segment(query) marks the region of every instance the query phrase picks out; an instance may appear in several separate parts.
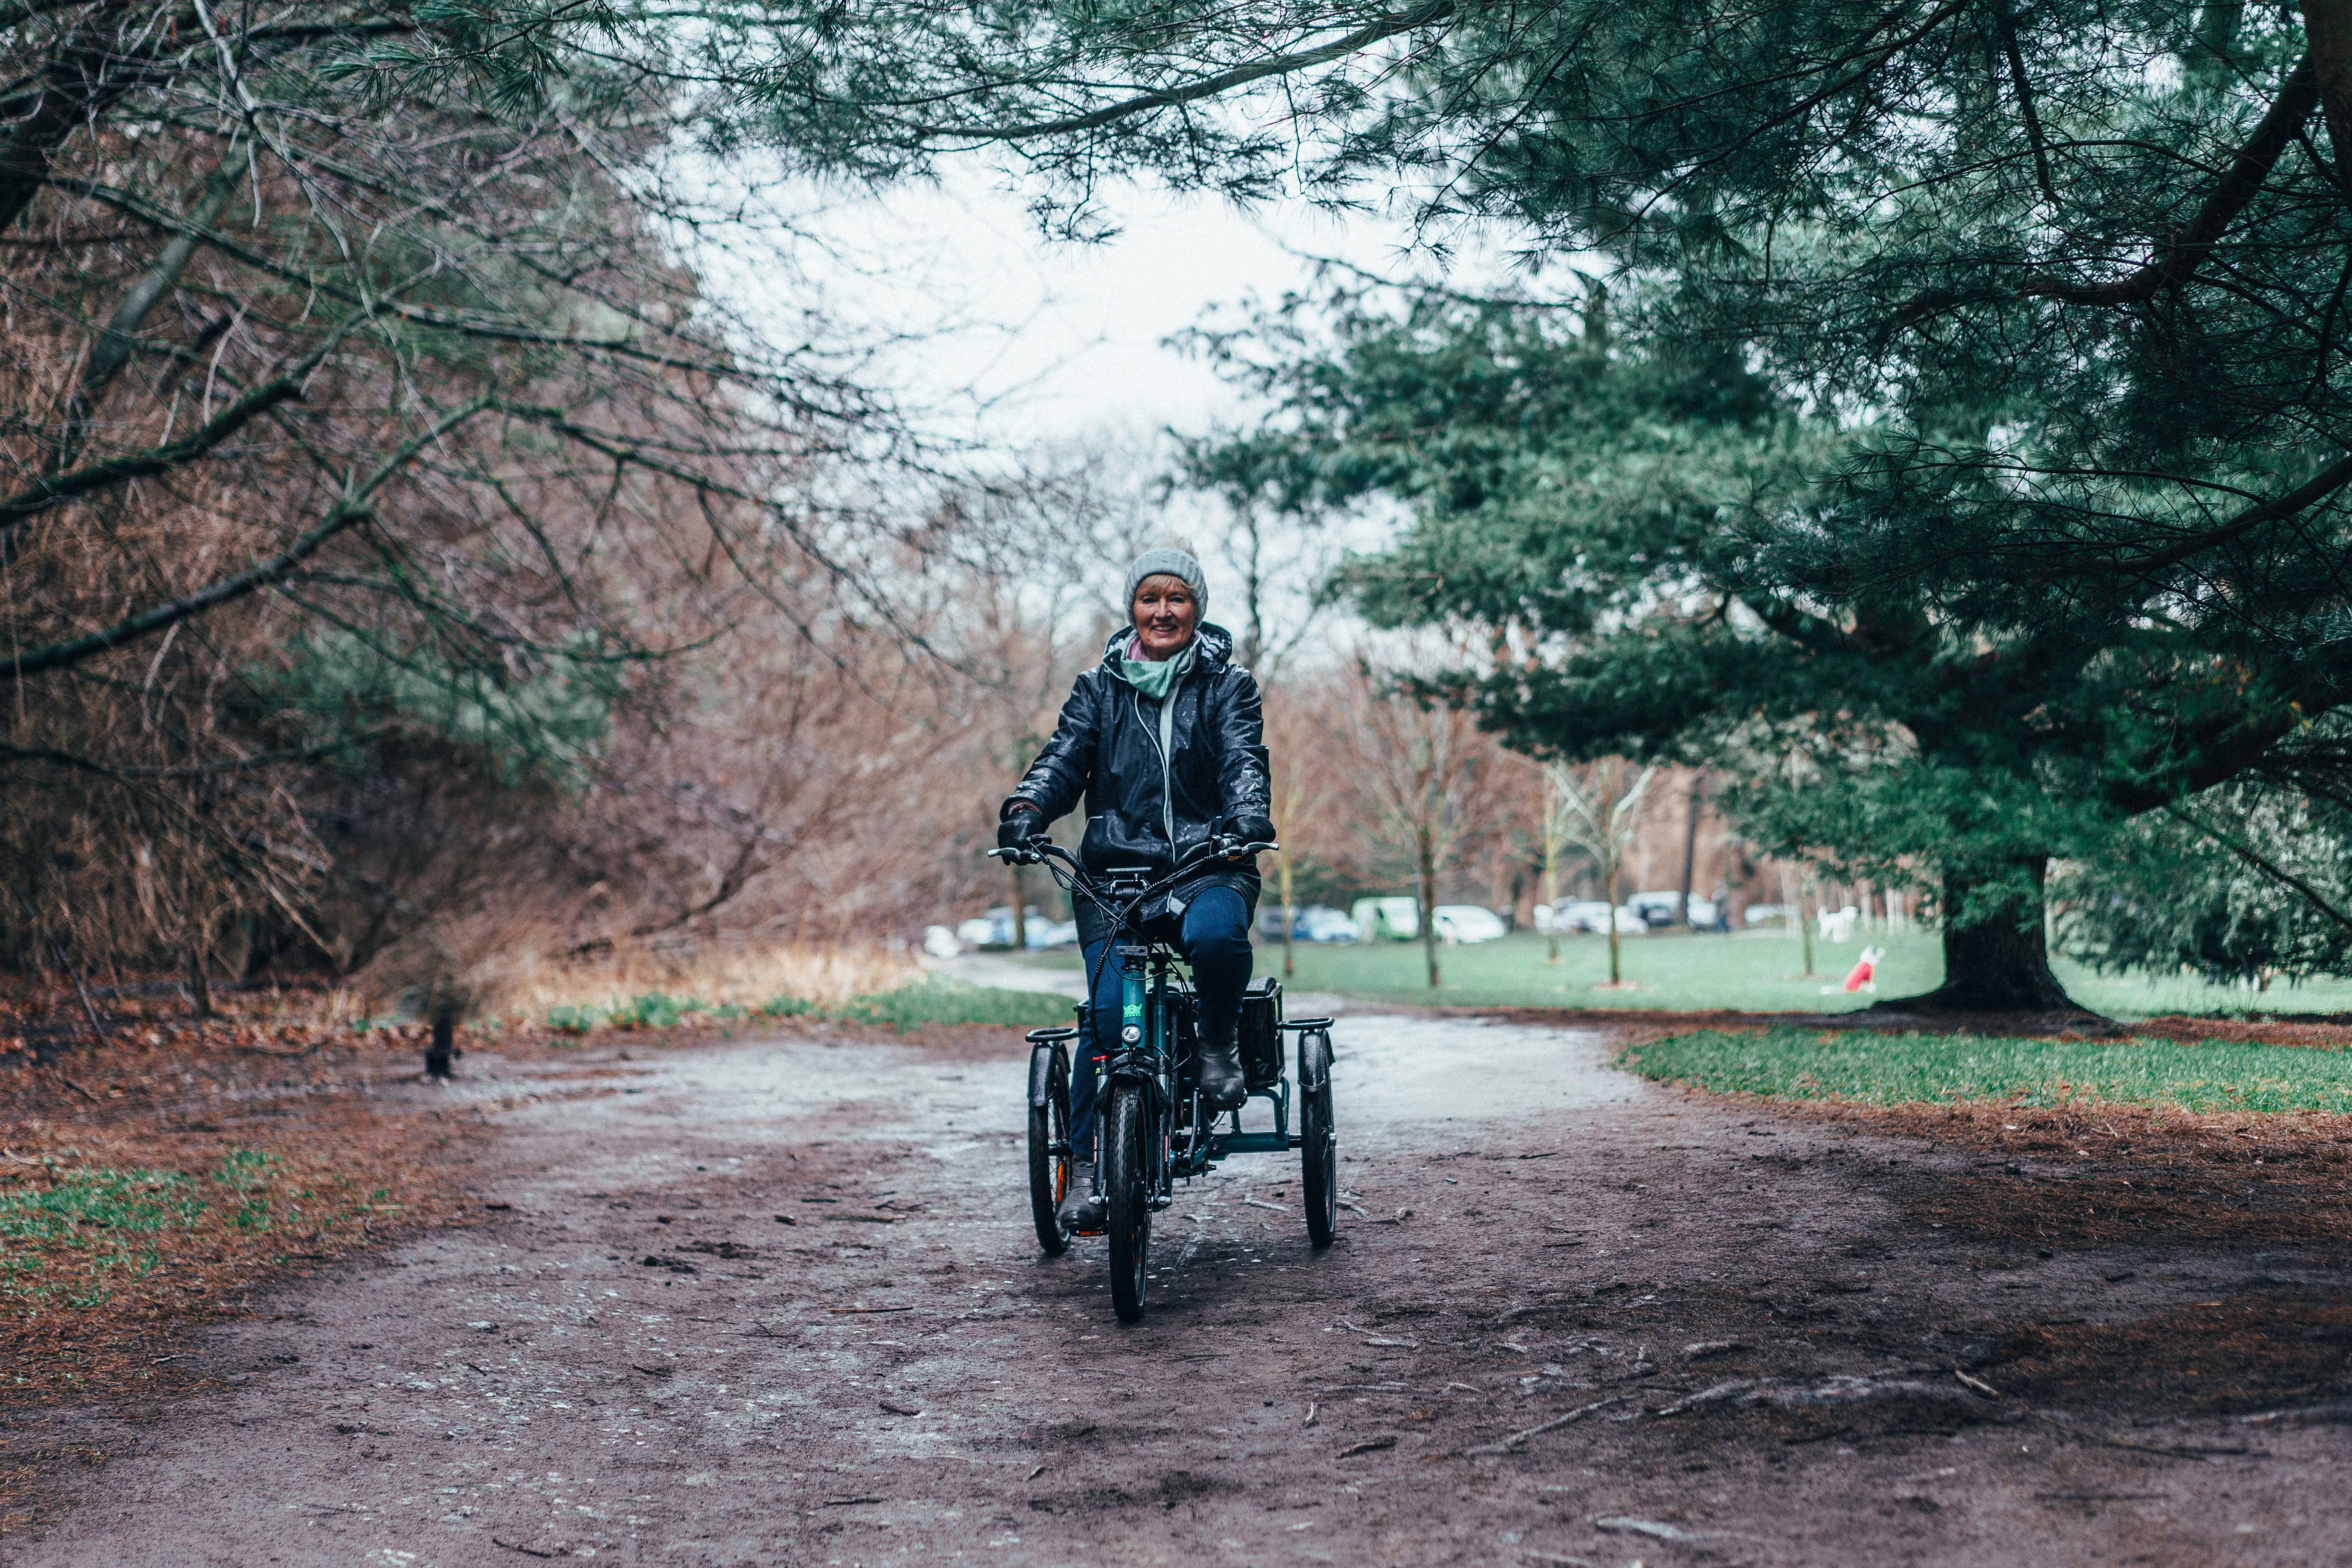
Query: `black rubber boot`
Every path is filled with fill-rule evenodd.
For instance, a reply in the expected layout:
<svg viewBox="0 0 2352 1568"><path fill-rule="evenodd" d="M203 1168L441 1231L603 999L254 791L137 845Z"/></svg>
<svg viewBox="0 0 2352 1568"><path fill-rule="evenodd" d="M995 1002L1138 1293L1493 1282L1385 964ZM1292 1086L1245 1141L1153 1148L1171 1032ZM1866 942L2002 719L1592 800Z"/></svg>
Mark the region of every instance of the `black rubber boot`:
<svg viewBox="0 0 2352 1568"><path fill-rule="evenodd" d="M1246 1100L1246 1085L1235 1039L1229 1036L1217 1044L1203 1043L1199 1064L1199 1080L1203 1104L1213 1110L1224 1111L1239 1109Z"/></svg>
<svg viewBox="0 0 2352 1568"><path fill-rule="evenodd" d="M1057 1218L1066 1232L1090 1234L1100 1231L1104 1226L1104 1205L1095 1191L1096 1184L1095 1164L1091 1162L1073 1161L1069 1186L1056 1212Z"/></svg>

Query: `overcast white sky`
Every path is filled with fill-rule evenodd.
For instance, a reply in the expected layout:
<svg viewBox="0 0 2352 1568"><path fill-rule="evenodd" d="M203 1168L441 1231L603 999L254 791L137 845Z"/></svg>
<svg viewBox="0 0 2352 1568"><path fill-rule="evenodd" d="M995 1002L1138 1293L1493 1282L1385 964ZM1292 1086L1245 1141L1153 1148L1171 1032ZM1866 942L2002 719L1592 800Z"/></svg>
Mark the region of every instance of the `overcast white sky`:
<svg viewBox="0 0 2352 1568"><path fill-rule="evenodd" d="M738 182L791 213L801 237L788 244L751 226L706 229L699 264L709 283L782 342L813 320L854 338L904 334L858 374L896 393L930 430L1001 451L1080 444L1114 453L1136 447L1139 483L1160 470L1159 432L1244 424L1255 416L1246 395L1164 341L1202 321L1206 311L1309 286L1317 256L1336 258L1384 277L1430 272L1428 258L1409 254L1407 226L1374 216L1331 217L1300 202L1242 211L1213 196L1180 196L1146 184L1111 190L1101 203L1119 232L1107 240L1081 243L1045 238L1019 194L978 164L950 168L947 181L855 197L762 184L753 167L698 170L716 188ZM1318 533L1315 552L1376 549L1395 520L1377 507ZM1211 502L1178 495L1168 507L1169 531L1213 554L1220 528ZM1453 268L1454 279L1497 279L1502 269L1491 256L1474 252ZM1302 578L1276 618L1305 622L1313 582Z"/></svg>
<svg viewBox="0 0 2352 1568"><path fill-rule="evenodd" d="M1106 203L1121 231L1106 242L1055 242L1041 237L1021 197L976 164L954 171L941 186L905 186L871 197L831 198L812 226L832 258L801 247L836 321L903 331L924 340L886 357L883 376L921 406L986 401L985 433L1015 445L1119 430L1141 434L1170 426L1190 430L1246 413L1241 395L1162 341L1199 321L1208 306L1235 304L1253 294L1268 301L1308 281L1312 265L1294 252L1334 256L1386 274L1406 270L1404 226L1373 217L1333 219L1298 203L1241 212L1215 196L1180 196L1146 185L1112 191ZM755 246L738 255L727 290L756 313L797 311L809 278L761 271Z"/></svg>

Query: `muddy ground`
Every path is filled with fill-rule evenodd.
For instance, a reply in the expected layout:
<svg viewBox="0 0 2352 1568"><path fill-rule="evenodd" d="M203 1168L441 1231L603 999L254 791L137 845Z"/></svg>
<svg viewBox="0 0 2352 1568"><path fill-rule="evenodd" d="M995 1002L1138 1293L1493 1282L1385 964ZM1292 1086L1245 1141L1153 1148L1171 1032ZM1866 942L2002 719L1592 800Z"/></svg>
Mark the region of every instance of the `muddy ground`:
<svg viewBox="0 0 2352 1568"><path fill-rule="evenodd" d="M2338 1563L2352 1559L2352 1242L2279 1214L2237 1236L2209 1211L2259 1197L2261 1170L2136 1164L2112 1150L2025 1157L1696 1100L1613 1072L1602 1031L1359 1014L1338 1031L1346 1214L1337 1247L1309 1250L1291 1162L1241 1157L1160 1216L1151 1316L1131 1330L1111 1321L1099 1242L1042 1261L1023 1198L1019 1047L739 1041L648 1054L594 1050L611 1093L523 1100L515 1090L560 1068L468 1057L459 1086L499 1127L477 1170L488 1222L331 1268L207 1337L195 1368L235 1382L134 1423L64 1410L23 1441L111 1456L61 1480L58 1510L0 1560L28 1564L512 1564L593 1557L631 1564L1237 1563L1783 1564ZM2117 1236L2052 1217L2132 1182L2173 1194Z"/></svg>

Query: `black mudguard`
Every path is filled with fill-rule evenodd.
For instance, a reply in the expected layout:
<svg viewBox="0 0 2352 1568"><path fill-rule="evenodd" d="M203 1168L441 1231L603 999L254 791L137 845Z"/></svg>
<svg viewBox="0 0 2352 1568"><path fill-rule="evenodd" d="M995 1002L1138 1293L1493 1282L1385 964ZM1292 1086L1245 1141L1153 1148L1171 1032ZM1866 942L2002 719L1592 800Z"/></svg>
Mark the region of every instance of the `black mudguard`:
<svg viewBox="0 0 2352 1568"><path fill-rule="evenodd" d="M1051 1065L1056 1046L1062 1042L1042 1041L1034 1044L1029 1071L1028 1103L1032 1108L1046 1108L1050 1101Z"/></svg>

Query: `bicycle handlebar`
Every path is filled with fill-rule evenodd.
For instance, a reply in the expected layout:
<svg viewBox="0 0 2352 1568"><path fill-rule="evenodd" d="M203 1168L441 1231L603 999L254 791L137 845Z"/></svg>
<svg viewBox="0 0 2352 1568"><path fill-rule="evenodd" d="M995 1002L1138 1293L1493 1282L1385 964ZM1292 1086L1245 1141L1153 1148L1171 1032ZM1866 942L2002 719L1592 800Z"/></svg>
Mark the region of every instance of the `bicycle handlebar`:
<svg viewBox="0 0 2352 1568"><path fill-rule="evenodd" d="M984 851L988 857L1021 866L1059 861L1068 870L1052 870L1055 879L1075 897L1083 893L1108 920L1112 931L1125 930L1130 918L1150 897L1178 880L1206 858L1234 858L1262 852L1280 852L1279 843L1261 841L1244 844L1229 836L1214 836L1181 859L1175 869L1137 889L1111 892L1070 852L1038 834L1018 847L998 847ZM1095 972L1088 975L1087 994L1093 996L1099 983L1102 964L1109 959L1112 944L1106 942L1097 957ZM1124 908L1112 906L1124 892Z"/></svg>
<svg viewBox="0 0 2352 1568"><path fill-rule="evenodd" d="M1165 880L1172 879L1206 858L1234 858L1259 853L1279 853L1281 847L1277 842L1259 841L1242 843L1227 836L1215 836L1188 853ZM1061 860L1080 875L1092 876L1070 852L1043 836L1034 836L1020 847L996 847L984 852L987 857L1022 865L1039 864L1050 858Z"/></svg>

